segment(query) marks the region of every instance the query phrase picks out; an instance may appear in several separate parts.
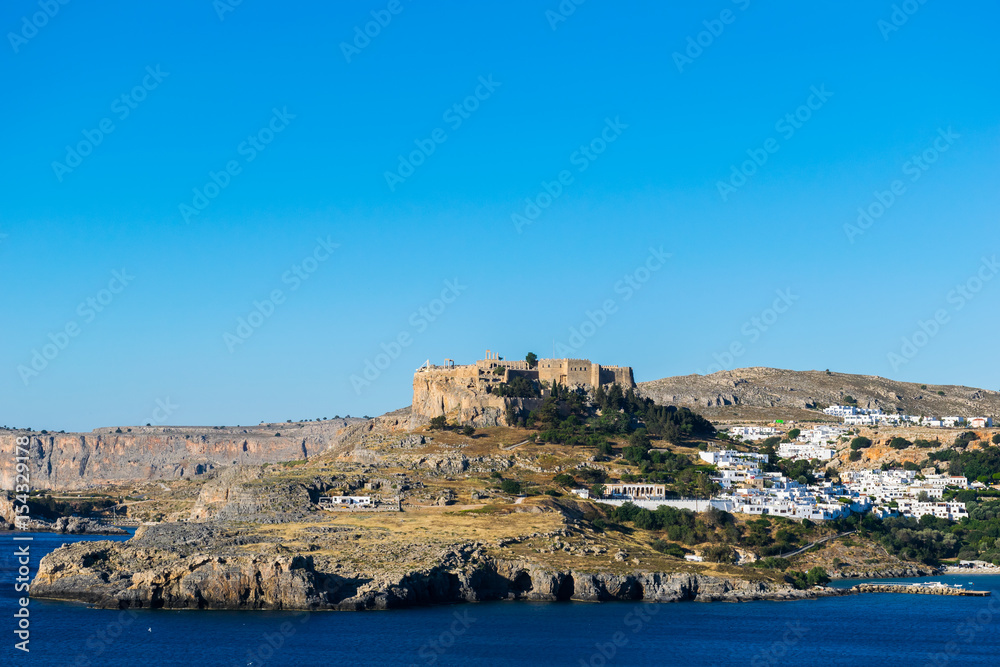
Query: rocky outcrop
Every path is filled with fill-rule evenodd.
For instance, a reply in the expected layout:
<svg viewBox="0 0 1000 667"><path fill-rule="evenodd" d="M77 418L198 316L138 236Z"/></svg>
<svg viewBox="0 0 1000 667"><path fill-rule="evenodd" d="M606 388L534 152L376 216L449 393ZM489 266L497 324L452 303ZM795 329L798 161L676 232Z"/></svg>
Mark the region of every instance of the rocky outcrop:
<svg viewBox="0 0 1000 667"><path fill-rule="evenodd" d="M292 521L305 517L313 501L308 488L304 484L264 482L264 469L260 466L235 466L224 471L203 486L192 512L190 520L201 521L212 519L270 523Z"/></svg>
<svg viewBox="0 0 1000 667"><path fill-rule="evenodd" d="M845 396L852 396L860 407L877 408L894 414L899 410L907 414L954 415L1000 415L1000 392L954 385L925 385L896 381L876 376L855 375L822 371L795 371L770 368L754 367L720 371L709 375L693 375L672 377L638 384L641 394L661 404L671 404L695 408L708 408L728 406L773 407L810 409L843 403Z"/></svg>
<svg viewBox="0 0 1000 667"><path fill-rule="evenodd" d="M504 398L488 393L487 387L496 381L473 366L445 370L425 370L414 374L412 413L428 418L445 415L461 423L482 427L506 425L505 412L506 404Z"/></svg>
<svg viewBox="0 0 1000 667"><path fill-rule="evenodd" d="M940 574L940 570L930 566L897 564L885 566L857 566L845 567L832 573L830 577L842 579L864 579L925 577Z"/></svg>
<svg viewBox="0 0 1000 667"><path fill-rule="evenodd" d="M98 484L137 480L194 478L206 475L220 467L243 464L256 464L308 459L328 449L340 446L355 427L375 420L352 419L246 427L132 427L128 429L99 429L89 433L60 434L17 431L0 431L0 489L13 490L15 482L15 445L18 437L29 437L29 471L33 488L58 489L80 489Z"/></svg>
<svg viewBox="0 0 1000 667"><path fill-rule="evenodd" d="M311 555L274 553L264 549L256 553L233 548L244 536L217 526L154 528L139 532L130 542L82 542L64 546L43 557L31 589L33 596L83 601L107 608L238 609L314 609L369 610L493 600L580 601L639 600L657 602L692 600L706 601L781 600L844 594L843 590L825 589L798 590L769 580L747 580L687 573L673 574L639 571L625 573L554 570L532 561L493 559L478 549L449 551L441 555L438 565L425 569L375 574L350 573L328 563L324 569ZM217 547L212 554L196 553L190 548L210 537Z"/></svg>
<svg viewBox="0 0 1000 667"><path fill-rule="evenodd" d="M15 515L14 510L13 500L10 494L4 492L0 492L0 530L7 530L13 528L14 519Z"/></svg>

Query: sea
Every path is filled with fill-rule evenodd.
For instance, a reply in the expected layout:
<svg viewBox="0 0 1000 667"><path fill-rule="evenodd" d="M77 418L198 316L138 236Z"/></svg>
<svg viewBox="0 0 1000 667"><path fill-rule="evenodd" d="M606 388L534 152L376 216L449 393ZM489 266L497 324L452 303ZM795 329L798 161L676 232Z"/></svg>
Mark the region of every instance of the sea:
<svg viewBox="0 0 1000 667"><path fill-rule="evenodd" d="M566 665L592 667L613 665L658 666L665 665L766 667L783 665L939 667L1000 664L1000 576L960 574L898 581L940 581L994 593L988 598L893 594L873 594L790 602L704 603L553 603L497 602L378 612L130 611L92 609L83 604L31 599L28 653L15 648L19 619L14 617L21 594L14 591L18 568L12 532L1 535L2 563L0 570L0 629L2 665L134 666L151 665L202 665L226 667L304 666L451 666L490 665L509 667ZM109 538L33 533L30 570L33 578L40 557L64 543Z"/></svg>

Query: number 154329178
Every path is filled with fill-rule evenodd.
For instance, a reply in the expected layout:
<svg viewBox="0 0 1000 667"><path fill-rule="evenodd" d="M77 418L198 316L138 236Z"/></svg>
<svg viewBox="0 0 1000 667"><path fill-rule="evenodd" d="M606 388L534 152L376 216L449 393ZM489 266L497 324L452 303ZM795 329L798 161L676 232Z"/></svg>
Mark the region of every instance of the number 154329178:
<svg viewBox="0 0 1000 667"><path fill-rule="evenodd" d="M28 522L29 516L28 495L30 491L29 454L28 446L31 440L26 436L21 436L16 439L15 468L16 475L15 484L15 525L20 528Z"/></svg>

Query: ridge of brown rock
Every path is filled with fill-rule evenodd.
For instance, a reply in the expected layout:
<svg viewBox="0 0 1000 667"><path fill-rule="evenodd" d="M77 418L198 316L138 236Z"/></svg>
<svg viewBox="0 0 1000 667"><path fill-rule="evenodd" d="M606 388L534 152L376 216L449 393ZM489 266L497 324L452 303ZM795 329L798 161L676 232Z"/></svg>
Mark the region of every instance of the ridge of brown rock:
<svg viewBox="0 0 1000 667"><path fill-rule="evenodd" d="M815 370L798 371L761 367L751 367L716 372L710 375L685 375L638 383L639 392L659 403L684 406L696 409L737 407L817 409L844 402L845 396L851 396L859 407L881 409L886 412L925 415L1000 416L1000 392L956 385L939 385L902 382L871 375L856 375Z"/></svg>

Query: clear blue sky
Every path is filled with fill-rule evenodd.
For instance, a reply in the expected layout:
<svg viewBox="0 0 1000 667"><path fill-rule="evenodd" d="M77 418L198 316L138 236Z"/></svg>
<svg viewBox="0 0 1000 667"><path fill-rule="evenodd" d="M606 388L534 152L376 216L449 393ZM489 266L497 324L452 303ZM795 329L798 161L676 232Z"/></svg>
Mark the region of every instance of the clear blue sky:
<svg viewBox="0 0 1000 667"><path fill-rule="evenodd" d="M2 8L3 149L0 153L0 309L0 425L73 430L134 423L223 424L380 413L409 404L413 369L427 359L473 362L487 347L509 357L560 351L606 364L632 364L638 380L753 365L838 371L996 388L999 280L981 259L998 253L1000 12L995 2L915 2L895 18L892 1L614 3L590 0L563 17L557 1L268 3L246 0L226 11L222 2L100 3L12 0ZM391 360L376 355L401 336L408 344ZM257 302L269 313L243 328ZM879 214L858 228L859 206ZM282 303L265 304L276 289Z"/></svg>

